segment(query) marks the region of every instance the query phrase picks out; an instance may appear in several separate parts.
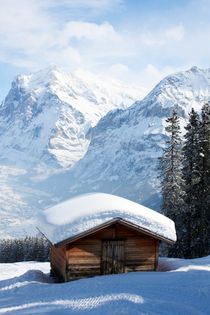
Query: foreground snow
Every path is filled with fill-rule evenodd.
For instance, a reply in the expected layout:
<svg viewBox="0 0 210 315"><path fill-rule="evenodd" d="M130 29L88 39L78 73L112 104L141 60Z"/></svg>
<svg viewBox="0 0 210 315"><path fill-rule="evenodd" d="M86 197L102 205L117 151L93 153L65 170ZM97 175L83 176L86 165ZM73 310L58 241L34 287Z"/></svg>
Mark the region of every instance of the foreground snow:
<svg viewBox="0 0 210 315"><path fill-rule="evenodd" d="M80 280L74 282L59 284L53 284L47 274L44 274L49 271L49 264L30 262L10 264L0 264L0 314L37 314L54 314L58 315L65 314L93 314L102 315L107 314L111 315L115 314L134 315L140 314L149 315L193 315L210 314L210 256L204 258L192 260L168 259L160 259L160 270L172 270L172 272L142 272L117 275L104 276Z"/></svg>

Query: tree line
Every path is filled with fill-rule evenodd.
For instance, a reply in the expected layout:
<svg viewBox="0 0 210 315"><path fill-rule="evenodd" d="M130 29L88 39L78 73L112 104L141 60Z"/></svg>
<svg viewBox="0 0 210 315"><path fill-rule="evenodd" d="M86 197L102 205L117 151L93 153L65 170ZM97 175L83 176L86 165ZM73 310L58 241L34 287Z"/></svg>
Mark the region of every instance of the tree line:
<svg viewBox="0 0 210 315"><path fill-rule="evenodd" d="M174 107L172 114L166 121L166 125L165 129L168 136L165 144L166 144L159 162L161 183L162 201L161 212L170 218L175 222L177 234L177 241L175 245L171 246L166 246L165 253L170 257L175 257L192 258L204 256L210 254L210 104L208 103L203 105L200 116L193 108L190 112L188 122L185 128L184 139L181 135L180 119Z"/></svg>
<svg viewBox="0 0 210 315"><path fill-rule="evenodd" d="M0 263L10 263L24 261L38 261L42 262L49 261L49 242L43 237L36 236L32 237L28 236L27 237L16 239L18 238L12 239L1 239L0 242Z"/></svg>

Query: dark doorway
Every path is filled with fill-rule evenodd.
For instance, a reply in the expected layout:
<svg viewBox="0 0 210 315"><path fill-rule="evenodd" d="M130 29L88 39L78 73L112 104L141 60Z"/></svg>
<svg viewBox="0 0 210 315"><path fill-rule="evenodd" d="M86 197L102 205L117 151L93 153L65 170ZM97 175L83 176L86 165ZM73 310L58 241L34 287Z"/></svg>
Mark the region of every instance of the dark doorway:
<svg viewBox="0 0 210 315"><path fill-rule="evenodd" d="M124 246L124 241L122 240L107 240L102 242L102 267L101 265L102 270L102 274L115 274L122 273L125 271L124 264L125 256L124 258L125 253Z"/></svg>

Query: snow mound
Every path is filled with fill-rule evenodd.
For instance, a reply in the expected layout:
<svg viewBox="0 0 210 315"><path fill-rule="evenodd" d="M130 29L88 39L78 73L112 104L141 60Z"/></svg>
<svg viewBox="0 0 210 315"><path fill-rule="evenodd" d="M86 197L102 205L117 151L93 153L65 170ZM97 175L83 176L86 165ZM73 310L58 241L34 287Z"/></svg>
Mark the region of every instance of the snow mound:
<svg viewBox="0 0 210 315"><path fill-rule="evenodd" d="M27 275L29 275L31 280L31 274L28 272L32 271L33 275L35 272L36 276L34 277L34 281L36 277L37 282L37 271L42 274L41 276L50 272L50 266L49 262L40 262L28 261L26 262L6 263L1 263L0 266L0 281L11 278L15 278L19 280L21 279L25 281L28 276ZM24 275L25 275L23 278L20 278Z"/></svg>
<svg viewBox="0 0 210 315"><path fill-rule="evenodd" d="M44 211L43 225L41 223L41 230L51 242L55 244L89 230L117 218L127 221L160 238L163 238L173 242L176 242L176 234L174 222L168 218L150 209L124 198L104 193L93 193L91 194L87 194L75 197L48 209Z"/></svg>
<svg viewBox="0 0 210 315"><path fill-rule="evenodd" d="M159 259L158 266L158 270L161 271L179 271L186 272L194 270L201 270L210 271L210 256L206 256L206 257L190 259L170 258L164 257L160 257Z"/></svg>

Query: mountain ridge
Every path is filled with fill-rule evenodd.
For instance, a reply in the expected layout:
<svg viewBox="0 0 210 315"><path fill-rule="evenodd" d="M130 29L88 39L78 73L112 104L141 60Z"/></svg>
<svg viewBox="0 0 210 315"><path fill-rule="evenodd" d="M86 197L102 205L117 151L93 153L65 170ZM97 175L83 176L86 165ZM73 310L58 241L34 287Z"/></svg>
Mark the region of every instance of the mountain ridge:
<svg viewBox="0 0 210 315"><path fill-rule="evenodd" d="M79 77L83 74L66 74L61 72L57 67L53 66L30 75L18 75L12 84L12 87L0 108L1 125L0 134L4 134L7 144L1 139L0 150L6 152L7 157L14 155L19 154L19 158L23 160L24 166L34 155L35 159L34 164L38 163L36 156L43 162L51 163L53 167L70 167L85 154L89 143L89 139L87 135L89 129L97 124L98 120L111 110L118 107L125 108L133 103L137 96L132 96L132 93L138 95L140 94L136 89L129 89L124 93L124 87L117 83L112 83L112 87L109 88L109 84L102 82L94 83L92 76L89 81L87 75L85 80ZM111 89L112 93L108 90Z"/></svg>
<svg viewBox="0 0 210 315"><path fill-rule="evenodd" d="M87 119L82 109L74 108L68 103L53 95L44 94L36 103L37 94L46 91L46 87L41 91L38 84L35 90L33 81L33 93L28 95L20 89L23 85L20 81L19 91L20 95L15 92L13 87L13 92L1 107L0 112L1 127L0 132L0 162L1 174L0 179L1 185L0 192L1 209L3 216L0 227L3 234L13 235L21 232L24 218L26 220L24 227L27 232L31 233L31 225L35 226L38 212L63 200L81 193L98 191L110 193L125 197L151 208L158 210L160 202L159 182L157 170L157 163L166 139L165 126L165 120L170 114L172 109L175 105L181 118L181 127L183 132L188 113L193 106L198 112L205 101L210 101L210 69L203 70L193 66L190 70L177 73L166 77L142 100L133 102L133 105L115 106L105 114L99 114L95 122ZM56 127L60 132L56 139L50 142L48 131L54 130L58 113L64 117ZM38 152L40 142L39 129L40 122L44 124L46 137L42 138L44 144ZM58 156L59 146L64 147L69 156L63 158L63 152ZM74 145L71 152L65 141L72 137ZM74 125L74 133L66 137L65 130ZM46 150L57 150L57 160L52 158L53 156ZM41 115L43 103L46 110L43 121ZM21 98L23 114L17 103L19 98ZM66 159L67 163L63 165L59 164L59 159ZM63 98L67 88L62 84L64 90L60 91ZM23 113L27 108L29 117L25 117ZM18 109L21 119L17 119L16 113ZM99 85L99 81L89 83ZM29 82L24 78L26 86ZM107 93L112 95L112 89ZM92 99L92 93L87 96ZM81 101L81 95L76 101ZM30 147L29 154L26 149ZM100 93L93 90L94 94ZM47 103L42 102L47 98ZM111 99L116 99L116 95ZM73 158L71 163L71 153Z"/></svg>
<svg viewBox="0 0 210 315"><path fill-rule="evenodd" d="M92 135L90 144L87 152L83 159L77 163L71 173L75 180L70 186L70 194L84 193L88 186L90 191L102 191L116 194L126 197L155 209L159 209L160 199L159 184L157 168L157 164L158 158L161 154L167 136L165 130L165 120L171 113L173 107L175 106L180 117L180 121L182 133L184 133L184 125L186 125L189 113L192 107L199 112L204 103L210 100L210 69L204 70L194 67L187 71L168 76L162 80L155 87L143 100L135 102L132 106L124 110L119 109L109 113L100 120L96 127L92 128ZM94 164L94 168L90 166Z"/></svg>

